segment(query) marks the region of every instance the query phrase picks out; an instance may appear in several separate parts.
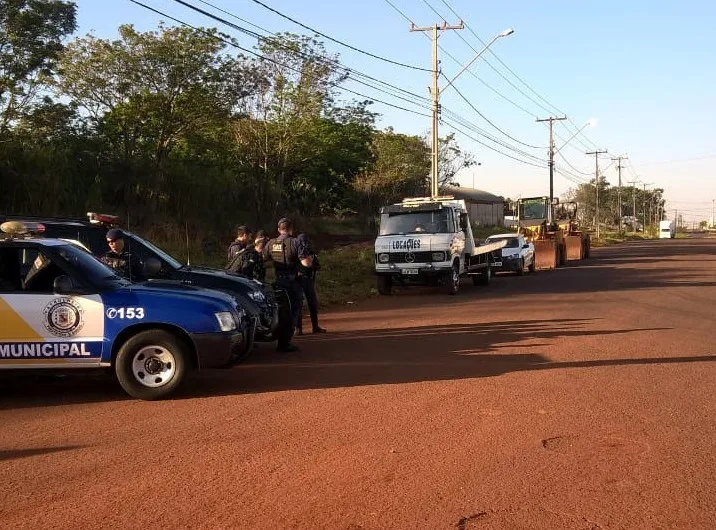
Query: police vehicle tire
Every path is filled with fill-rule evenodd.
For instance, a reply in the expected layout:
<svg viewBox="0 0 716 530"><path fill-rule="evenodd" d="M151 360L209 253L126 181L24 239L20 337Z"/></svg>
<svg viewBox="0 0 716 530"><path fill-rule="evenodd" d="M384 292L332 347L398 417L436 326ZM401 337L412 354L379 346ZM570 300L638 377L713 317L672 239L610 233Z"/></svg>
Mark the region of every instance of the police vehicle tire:
<svg viewBox="0 0 716 530"><path fill-rule="evenodd" d="M377 276L377 285L379 294L384 295L390 295L392 290L392 278L389 276Z"/></svg>
<svg viewBox="0 0 716 530"><path fill-rule="evenodd" d="M459 265L454 264L451 270L448 274L446 279L447 289L447 293L450 295L455 295L459 292L460 286L460 280Z"/></svg>
<svg viewBox="0 0 716 530"><path fill-rule="evenodd" d="M139 332L128 339L120 348L115 361L115 372L118 380L123 389L132 397L144 400L155 400L165 398L177 389L185 380L189 367L189 360L186 346L173 334L163 330L156 329Z"/></svg>
<svg viewBox="0 0 716 530"><path fill-rule="evenodd" d="M534 255L528 269L530 273L531 273L535 272L536 268L536 264L535 262Z"/></svg>
<svg viewBox="0 0 716 530"><path fill-rule="evenodd" d="M516 272L518 276L520 276L524 275L524 259L520 259L520 264L519 268Z"/></svg>

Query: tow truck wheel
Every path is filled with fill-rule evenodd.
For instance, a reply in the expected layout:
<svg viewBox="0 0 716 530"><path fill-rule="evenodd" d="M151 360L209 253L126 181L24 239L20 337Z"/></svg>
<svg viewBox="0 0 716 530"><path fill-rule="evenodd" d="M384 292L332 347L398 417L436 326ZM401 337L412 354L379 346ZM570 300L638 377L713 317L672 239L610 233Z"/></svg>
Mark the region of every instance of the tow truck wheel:
<svg viewBox="0 0 716 530"><path fill-rule="evenodd" d="M392 278L389 276L378 276L377 279L378 292L382 295L390 295L392 288Z"/></svg>
<svg viewBox="0 0 716 530"><path fill-rule="evenodd" d="M448 275L446 279L447 287L447 293L450 295L455 295L459 292L460 286L460 279L459 266L456 264L454 264L451 271Z"/></svg>
<svg viewBox="0 0 716 530"><path fill-rule="evenodd" d="M491 268L489 265L484 272L478 275L473 275L473 284L483 286L489 285L491 281L492 273Z"/></svg>
<svg viewBox="0 0 716 530"><path fill-rule="evenodd" d="M121 346L115 361L115 373L120 384L129 395L135 398L146 400L155 400L165 398L177 389L185 379L188 369L188 354L186 346L174 335L166 331L159 329L143 331L131 337Z"/></svg>

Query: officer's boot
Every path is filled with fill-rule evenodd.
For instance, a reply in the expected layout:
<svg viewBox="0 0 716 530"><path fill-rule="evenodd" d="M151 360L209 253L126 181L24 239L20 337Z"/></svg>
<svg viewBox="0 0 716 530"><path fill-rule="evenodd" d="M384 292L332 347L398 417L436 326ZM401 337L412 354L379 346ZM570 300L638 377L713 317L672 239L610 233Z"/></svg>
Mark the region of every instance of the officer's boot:
<svg viewBox="0 0 716 530"><path fill-rule="evenodd" d="M311 314L312 328L312 332L315 333L325 333L327 329L321 328L318 324L318 315L316 314Z"/></svg>

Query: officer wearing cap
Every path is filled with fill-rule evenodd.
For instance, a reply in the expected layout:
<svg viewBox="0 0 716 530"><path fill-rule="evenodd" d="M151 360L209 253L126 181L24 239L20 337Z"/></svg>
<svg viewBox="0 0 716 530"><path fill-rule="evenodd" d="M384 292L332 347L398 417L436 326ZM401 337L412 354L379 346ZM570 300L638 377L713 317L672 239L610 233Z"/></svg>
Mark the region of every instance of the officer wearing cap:
<svg viewBox="0 0 716 530"><path fill-rule="evenodd" d="M237 238L230 246L228 250L228 255L229 261L227 265L227 270L231 272L243 275L251 279L257 279L258 273L260 268L259 264L262 260L254 247L251 230L245 226L239 226L237 230Z"/></svg>
<svg viewBox="0 0 716 530"><path fill-rule="evenodd" d="M286 290L290 300L293 329L297 327L299 317L302 309L303 293L298 277L300 266L310 268L312 264L312 258L304 244L297 239L293 237L293 229L292 222L286 218L282 218L278 223L279 236L268 241L264 249L264 258L272 260L278 286ZM297 347L288 343L281 343L277 346L279 351L297 351Z"/></svg>
<svg viewBox="0 0 716 530"><path fill-rule="evenodd" d="M147 280L142 263L137 257L129 252L125 245L125 234L119 229L112 229L107 232L106 237L107 242L110 249L101 260L119 275L132 281L140 281Z"/></svg>

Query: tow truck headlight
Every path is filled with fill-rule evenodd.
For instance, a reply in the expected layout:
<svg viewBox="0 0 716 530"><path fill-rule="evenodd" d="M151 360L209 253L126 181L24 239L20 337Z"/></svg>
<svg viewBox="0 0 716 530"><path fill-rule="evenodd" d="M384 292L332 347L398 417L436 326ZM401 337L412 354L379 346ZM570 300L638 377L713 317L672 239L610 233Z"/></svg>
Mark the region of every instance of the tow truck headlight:
<svg viewBox="0 0 716 530"><path fill-rule="evenodd" d="M235 330L237 326L235 319L231 312L226 311L224 312L219 312L215 313L215 316L222 332L227 332Z"/></svg>
<svg viewBox="0 0 716 530"><path fill-rule="evenodd" d="M432 255L432 261L436 262L440 262L445 261L445 253L443 252L433 252Z"/></svg>
<svg viewBox="0 0 716 530"><path fill-rule="evenodd" d="M381 253L379 254L378 255L378 262L384 264L389 262L389 254L385 253Z"/></svg>

